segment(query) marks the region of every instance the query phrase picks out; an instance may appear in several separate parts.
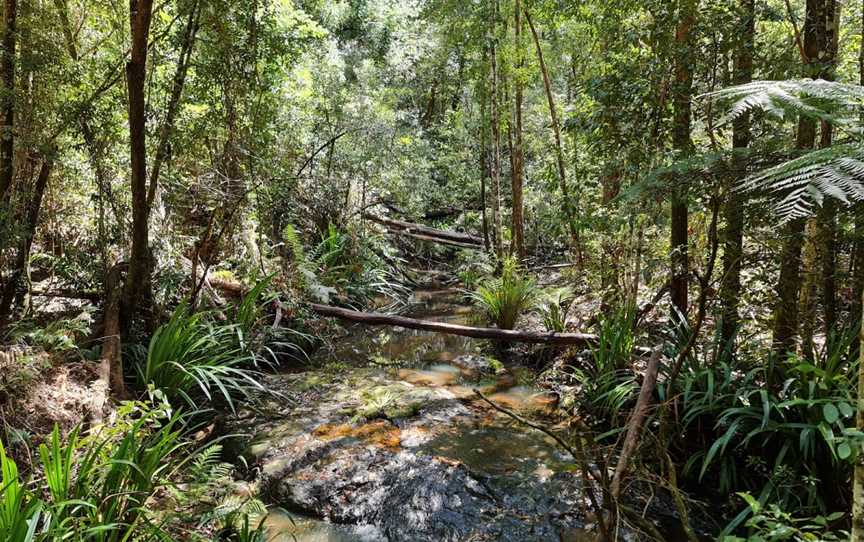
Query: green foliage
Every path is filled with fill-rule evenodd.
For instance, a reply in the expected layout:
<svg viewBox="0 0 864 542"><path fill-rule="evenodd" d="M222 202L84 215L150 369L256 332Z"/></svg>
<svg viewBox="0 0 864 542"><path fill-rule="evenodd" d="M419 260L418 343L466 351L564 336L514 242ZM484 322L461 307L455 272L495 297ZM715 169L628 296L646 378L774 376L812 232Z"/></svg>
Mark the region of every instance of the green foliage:
<svg viewBox="0 0 864 542"><path fill-rule="evenodd" d="M790 513L784 511L775 504L764 505L748 493L738 493L746 501L753 515L745 524L751 534L746 538L727 536L723 538L723 542L769 542L792 541L796 542L839 541L848 539L849 534L844 531L833 531L830 526L846 515L842 512L836 512L825 516L819 515L811 517L795 517Z"/></svg>
<svg viewBox="0 0 864 542"><path fill-rule="evenodd" d="M499 329L514 329L518 318L526 311L531 309L536 299L537 288L533 280L529 277L524 275L518 266L516 260L510 258L504 261L501 276L487 281L478 288L471 296L477 306L491 322L495 323Z"/></svg>
<svg viewBox="0 0 864 542"><path fill-rule="evenodd" d="M7 456L2 441L0 441L0 494L0 539L4 540L28 542L36 540L35 533L42 516L42 504L37 497L28 490L19 476L17 465L11 458Z"/></svg>
<svg viewBox="0 0 864 542"><path fill-rule="evenodd" d="M784 220L806 217L813 213L814 206L821 206L826 196L847 203L864 200L864 184L860 181L864 173L864 153L859 140L809 152L750 176L741 183L741 190L765 192L780 197L775 206L778 216ZM734 101L727 116L732 120L756 109L781 118L803 116L861 133L860 107L864 100L864 93L859 86L821 80L758 81L728 88L712 93L711 97Z"/></svg>
<svg viewBox="0 0 864 542"><path fill-rule="evenodd" d="M20 479L14 462L6 456L0 442L0 461L3 469L2 516L0 520L0 532L9 535L3 540L57 540L115 542L130 539L133 535L161 539L165 537L162 528L155 522L148 504L155 493L187 460L178 459L178 451L189 446L183 439L183 423L179 415L167 413L164 409L153 409L142 403L128 403L119 410L120 418L116 426L102 428L96 435L82 438L76 428L62 444L59 429L55 428L48 443L40 446L39 461L47 489L45 497L30 488Z"/></svg>
<svg viewBox="0 0 864 542"><path fill-rule="evenodd" d="M392 269L376 254L375 239L359 237L340 230L330 223L319 242L309 250L305 250L296 229L290 225L286 226L283 235L292 252L294 267L298 275L301 287L310 297L318 302L328 304L339 298L344 301L366 304L378 296L394 299L404 295L408 291L395 280Z"/></svg>
<svg viewBox="0 0 864 542"><path fill-rule="evenodd" d="M180 305L174 312L168 322L158 328L151 339L144 362L137 367L139 380L145 387L151 384L164 393L171 400L181 399L191 406L196 407L202 398L211 401L216 397L221 397L233 411L235 397L248 395L249 391L262 389L255 366L257 359L238 338L242 336L241 324L228 324L216 322L206 313L191 314L186 305Z"/></svg>
<svg viewBox="0 0 864 542"><path fill-rule="evenodd" d="M590 413L608 425L614 425L624 407L633 399L638 388L631 366L632 350L634 345L633 324L633 311L623 309L612 313L602 315L599 324L599 339L597 344L591 351L591 358L580 366L571 368L572 372L579 384L580 388L577 400L581 409ZM618 431L614 430L599 437L608 436Z"/></svg>
<svg viewBox="0 0 864 542"><path fill-rule="evenodd" d="M564 332L566 329L566 320L575 299L575 293L571 287L561 287L552 289L544 292L540 297L540 301L538 308L543 318L543 322L546 330L556 332Z"/></svg>
<svg viewBox="0 0 864 542"><path fill-rule="evenodd" d="M792 357L783 365L771 368L757 363L756 368L745 371L726 363L689 370L681 375L684 385L682 422L685 434L711 432L716 435L707 450L696 450L684 468L701 479L709 477L717 482L720 493L726 494L737 491L755 491L761 503L772 502L781 509L805 513L827 513L830 503L825 498L838 484L847 479L861 446L862 436L854 427L854 371L858 368L848 360L849 344L856 339L853 332L833 342L813 363ZM765 385L767 371L782 372L783 387ZM739 515L730 528L742 522L746 515Z"/></svg>
<svg viewBox="0 0 864 542"><path fill-rule="evenodd" d="M29 345L42 348L47 352L60 353L76 348L76 342L89 332L92 321L89 314L85 312L75 318L53 320L45 324L41 324L30 320L21 320L10 328L9 339L13 342L23 341Z"/></svg>

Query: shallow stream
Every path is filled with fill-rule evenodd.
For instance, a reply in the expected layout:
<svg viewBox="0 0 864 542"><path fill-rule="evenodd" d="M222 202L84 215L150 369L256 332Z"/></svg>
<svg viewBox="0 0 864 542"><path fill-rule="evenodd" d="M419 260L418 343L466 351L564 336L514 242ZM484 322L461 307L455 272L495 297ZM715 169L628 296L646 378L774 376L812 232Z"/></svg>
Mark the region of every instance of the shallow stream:
<svg viewBox="0 0 864 542"><path fill-rule="evenodd" d="M317 353L309 371L273 376L268 384L286 399L271 401L270 414L245 426L253 436L244 455L262 472L262 496L276 509L267 519L268 540L314 542L441 540L590 540L586 501L570 456L545 435L522 427L476 398L473 389L480 389L495 402L555 427L556 398L532 385L526 373L510 369L479 351L482 343L473 339L388 327L349 326L331 349ZM470 312L456 292L417 292L412 316L466 324Z"/></svg>

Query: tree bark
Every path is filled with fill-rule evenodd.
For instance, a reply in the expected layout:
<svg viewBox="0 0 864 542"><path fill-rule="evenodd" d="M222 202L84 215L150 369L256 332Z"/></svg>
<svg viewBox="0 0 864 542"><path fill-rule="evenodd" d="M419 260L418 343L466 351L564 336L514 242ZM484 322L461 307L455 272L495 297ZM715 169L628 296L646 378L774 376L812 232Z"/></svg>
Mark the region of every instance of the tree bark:
<svg viewBox="0 0 864 542"><path fill-rule="evenodd" d="M806 219L794 219L784 226L784 240L781 252L780 273L776 290L778 298L774 311L772 350L774 357L778 360L795 350L795 340L798 334L799 318L799 295L802 281L801 272L801 259ZM818 65L814 71L814 60L819 57L821 37L819 29L825 26L819 23L820 14L823 13L824 0L807 0L803 41L801 47L804 70L807 75L815 77L818 73ZM796 141L796 148L800 150L812 149L815 141L816 123L809 118L801 116L798 121Z"/></svg>
<svg viewBox="0 0 864 542"><path fill-rule="evenodd" d="M852 260L854 266L853 283L853 295L848 324L849 328L860 326L863 322L859 320L864 312L864 305L861 300L864 296L864 203L857 203L854 208L855 212L854 238ZM859 71L859 84L864 87L864 40L862 40L859 49L858 65ZM862 1L862 17L860 29L864 36L864 1ZM851 349L854 354L859 354L857 346ZM864 125L864 114L860 120Z"/></svg>
<svg viewBox="0 0 864 542"><path fill-rule="evenodd" d="M514 90L514 102L515 138L513 150L513 167L511 173L512 211L512 252L516 254L520 260L525 258L524 233L524 211L523 194L524 172L523 125L522 113L523 103L523 87L521 70L523 66L522 49L522 39L521 0L514 0L514 41L516 61L513 72Z"/></svg>
<svg viewBox="0 0 864 542"><path fill-rule="evenodd" d="M398 232L414 233L456 242L473 245L483 245L483 239L466 233L438 229L423 225L399 220L384 218L365 212L361 215L368 220L378 223Z"/></svg>
<svg viewBox="0 0 864 542"><path fill-rule="evenodd" d="M486 181L490 172L490 157L487 128L489 124L488 121L488 111L487 98L488 92L481 92L481 150L480 164L481 170L480 183L481 216L484 247L488 252L490 249L490 243L487 210ZM488 49L484 49L484 66L488 58Z"/></svg>
<svg viewBox="0 0 864 542"><path fill-rule="evenodd" d="M555 143L556 159L560 186L564 202L563 209L572 241L578 250L579 238L578 231L566 176L566 169L562 141L560 124L556 107L549 74L544 57L538 34L526 6L524 10L526 21L532 34L543 81Z"/></svg>
<svg viewBox="0 0 864 542"><path fill-rule="evenodd" d="M864 542L864 459L859 448L855 464L853 478L853 493L850 542ZM856 427L858 431L864 431L864 313L861 318L859 340L859 360L857 394L857 404ZM864 306L864 300L862 300L862 306Z"/></svg>
<svg viewBox="0 0 864 542"><path fill-rule="evenodd" d="M2 106L2 127L0 127L0 206L0 210L5 206L6 196L11 188L13 177L14 144L15 82L15 62L17 10L17 0L4 0L4 27L2 43L2 56L0 56L0 81L3 87Z"/></svg>
<svg viewBox="0 0 864 542"><path fill-rule="evenodd" d="M610 491L613 500L617 501L620 495L621 481L628 467L630 459L637 446L644 421L648 414L657 380L662 350L658 348L654 350L644 373L640 393L628 424L626 436L620 453L611 484Z"/></svg>
<svg viewBox="0 0 864 542"><path fill-rule="evenodd" d="M489 23L491 40L490 49L490 84L491 106L492 148L491 179L491 189L493 224L493 244L496 256L500 259L503 255L503 237L502 233L500 173L501 165L501 148L498 85L499 74L498 70L497 47L496 41L498 10L498 0L493 0Z"/></svg>
<svg viewBox="0 0 864 542"><path fill-rule="evenodd" d="M673 132L673 146L681 159L692 153L691 128L691 104L693 81L693 56L695 45L693 30L696 19L696 0L680 0L675 40L675 78ZM688 189L684 182L678 184L671 198L671 234L670 239L671 289L671 298L673 306L673 320L686 319L688 304L689 265L688 252Z"/></svg>
<svg viewBox="0 0 864 542"><path fill-rule="evenodd" d="M151 269L151 254L149 242L149 214L146 157L145 79L148 40L152 15L153 0L130 0L130 28L132 39L131 53L126 65L126 72L128 91L128 106L132 207L132 245L128 273L123 292L123 322L127 329L133 320L143 312L149 321L152 298Z"/></svg>
<svg viewBox="0 0 864 542"><path fill-rule="evenodd" d="M26 210L23 235L17 253L16 259L9 279L4 286L0 300L0 332L4 331L9 323L13 302L20 286L21 280L25 273L37 227L43 198L50 176L54 160L50 157L43 157L38 176Z"/></svg>
<svg viewBox="0 0 864 542"><path fill-rule="evenodd" d="M369 325L386 325L475 338L507 342L517 342L560 345L594 345L598 339L596 335L577 333L534 332L527 331L472 327L433 321L422 320L395 315L372 312L362 312L328 305L310 304L310 308L319 314Z"/></svg>
<svg viewBox="0 0 864 542"><path fill-rule="evenodd" d="M124 265L117 264L111 268L105 281L105 304L102 310L102 355L99 369L100 377L107 385L113 397L122 397L126 392L126 386L123 379L123 360L120 345L120 306L123 289L122 278Z"/></svg>
<svg viewBox="0 0 864 542"><path fill-rule="evenodd" d="M723 209L725 225L723 236L724 249L722 262L723 278L720 291L721 309L720 335L721 347L734 353L734 341L740 324L738 311L741 289L741 264L743 256L744 212L743 198L740 193L730 186L727 193ZM739 8L743 31L736 54L734 80L735 85L748 83L752 80L753 70L753 53L755 45L755 0L739 0ZM733 166L740 177L746 176L746 159L734 155L736 151L740 152L749 146L750 138L750 122L749 113L740 117L733 122Z"/></svg>

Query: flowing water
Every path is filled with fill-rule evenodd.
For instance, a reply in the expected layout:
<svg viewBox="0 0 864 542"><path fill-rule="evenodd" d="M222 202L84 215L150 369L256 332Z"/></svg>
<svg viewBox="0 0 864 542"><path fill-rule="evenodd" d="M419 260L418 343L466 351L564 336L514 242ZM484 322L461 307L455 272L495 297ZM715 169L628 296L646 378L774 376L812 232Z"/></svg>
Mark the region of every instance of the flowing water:
<svg viewBox="0 0 864 542"><path fill-rule="evenodd" d="M391 327L375 328L354 325L326 351L318 352L312 361L317 370L280 377L288 393L298 398L291 406L276 405L285 422L255 425L257 432L247 454L271 480L273 505L285 505L291 513L275 508L265 521L269 541L336 542L396 540L462 540L468 535L490 540L584 540L584 516L575 517L573 510L584 509L584 498L573 473L573 459L544 434L525 429L476 398L473 389L479 389L497 403L554 425L555 398L535 387L522 374L482 355L480 340ZM454 323L469 323L470 313L457 292L416 292L412 316ZM380 513L384 502L394 503L394 513Z"/></svg>

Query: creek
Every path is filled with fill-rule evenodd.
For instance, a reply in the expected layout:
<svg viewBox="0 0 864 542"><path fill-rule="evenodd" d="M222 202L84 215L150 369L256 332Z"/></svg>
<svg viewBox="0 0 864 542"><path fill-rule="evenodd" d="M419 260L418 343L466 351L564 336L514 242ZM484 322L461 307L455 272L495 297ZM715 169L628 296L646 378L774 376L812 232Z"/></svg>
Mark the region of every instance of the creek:
<svg viewBox="0 0 864 542"><path fill-rule="evenodd" d="M270 376L266 385L275 392L257 413L242 413L234 428L251 436L241 447L245 460L258 469L260 497L275 508L265 520L269 540L302 542L514 540L594 540L590 509L572 458L545 435L521 426L477 399L472 390L480 389L496 403L535 419L545 419L551 428L563 429L563 421L555 416L556 397L530 384L529 371L506 367L480 350L482 342L471 339L396 328L373 328L351 325L344 336L314 356L308 370ZM465 324L470 311L453 292L417 292L413 316Z"/></svg>

